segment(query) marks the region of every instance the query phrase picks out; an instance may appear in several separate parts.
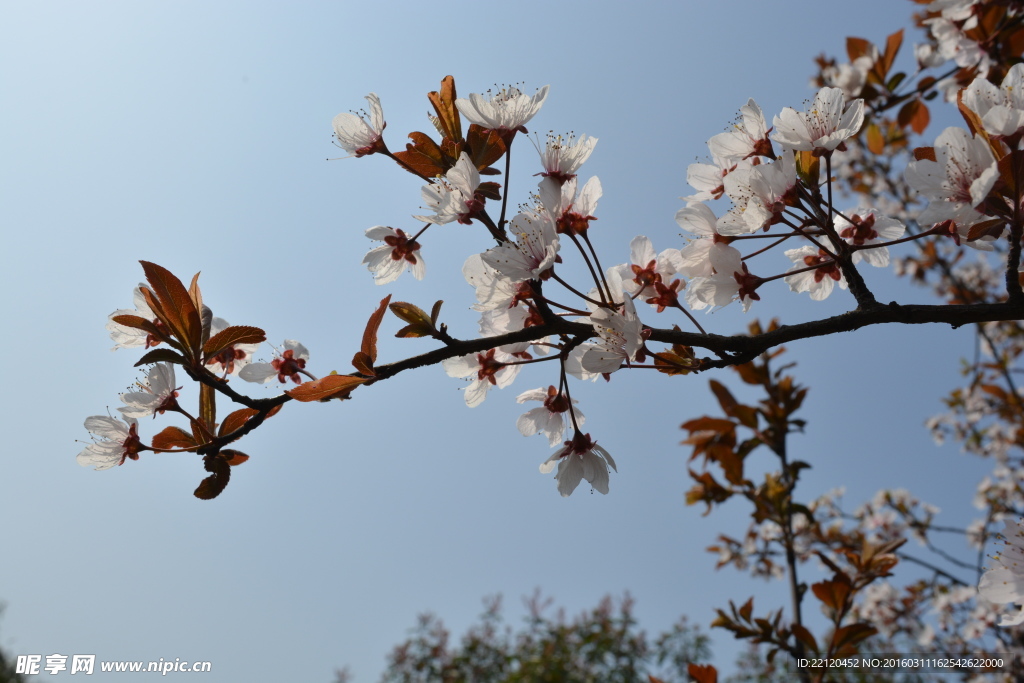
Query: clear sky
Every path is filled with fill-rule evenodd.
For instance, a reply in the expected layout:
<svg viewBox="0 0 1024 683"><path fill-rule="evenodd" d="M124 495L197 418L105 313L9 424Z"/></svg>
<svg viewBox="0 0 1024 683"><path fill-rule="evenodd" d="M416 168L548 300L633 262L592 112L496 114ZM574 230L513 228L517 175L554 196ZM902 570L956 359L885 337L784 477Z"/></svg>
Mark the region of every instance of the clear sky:
<svg viewBox="0 0 1024 683"><path fill-rule="evenodd" d="M476 335L472 290L460 277L462 261L490 244L480 227L442 226L426 242L427 277L378 288L361 265L367 228L380 224L416 229L420 182L382 158L332 160L330 119L380 94L393 150L412 129L429 131L425 94L453 73L461 95L509 82L552 89L532 130L585 133L601 139L583 174L599 176L605 189L593 235L607 265L627 261L629 239L646 233L658 250L682 244L674 219L689 163L706 156L706 142L753 96L769 117L814 95L807 83L818 53L842 54L847 34L880 41L907 21L914 4L894 1L674 2L511 3L4 2L0 34L0 76L7 103L0 112L0 218L3 228L4 391L0 403L6 441L0 483L2 648L13 654L95 654L99 660L211 660L215 681L330 681L335 667L350 665L357 681L375 681L387 653L423 611L435 611L458 633L480 613L482 596L503 593L516 623L520 597L539 588L573 613L629 590L642 626L657 633L683 613L706 627L717 607L755 595L765 609L785 604L782 588L713 569L715 557L703 550L720 533L743 534L749 511L734 505L706 518L682 501L689 484L680 422L716 410L704 376L673 378L636 373L578 390L589 430L617 459L609 496L591 494L585 484L566 500L537 468L550 454L543 438L518 435L516 394L554 381L550 371L531 371L472 411L463 404L460 381L430 367L362 391L346 404L293 405L238 446L251 456L219 499L204 503L191 495L204 473L198 457L150 454L111 471L93 472L74 463L87 438L82 421L120 406L118 394L138 378L135 351L112 352L104 325L111 310L131 307L131 289L143 278L138 259L155 261L186 279L199 270L206 302L231 323L263 326L272 342L299 338L311 351L313 373L347 372L367 317L386 293L423 306L444 298L443 316L457 337ZM845 484L851 509L881 487L905 486L944 509L943 523L964 523L981 466L932 443L922 424L959 379L957 358L974 353L969 330L882 328L790 345L798 379L812 388L805 412L810 430L790 446L813 465L802 492L806 498ZM818 305L778 284L750 314L796 322L854 307L846 292ZM514 148L512 202L524 202L539 170L532 147L520 139ZM391 340L400 323L387 319L379 357L386 362L434 348L430 340ZM739 332L749 318L735 309L700 318L710 332ZM882 299L927 297L882 273L870 273ZM732 660L732 638L715 636L720 660ZM646 323L684 327L642 310ZM146 437L172 421L142 423ZM255 397L275 390L246 385ZM732 372L714 375L737 386Z"/></svg>

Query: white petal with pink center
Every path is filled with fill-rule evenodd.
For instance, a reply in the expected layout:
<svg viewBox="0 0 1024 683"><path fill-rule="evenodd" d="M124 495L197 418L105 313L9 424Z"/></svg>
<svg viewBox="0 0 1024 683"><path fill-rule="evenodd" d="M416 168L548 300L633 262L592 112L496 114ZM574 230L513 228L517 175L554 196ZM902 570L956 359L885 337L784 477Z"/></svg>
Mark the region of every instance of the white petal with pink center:
<svg viewBox="0 0 1024 683"><path fill-rule="evenodd" d="M519 404L528 401L541 401L544 405L530 410L519 417L517 421L517 429L525 436L531 436L540 433L547 437L549 441L549 445L553 447L562 442L564 434L569 422L569 411L564 409L564 404L568 402L563 395L556 391L553 386L548 389L539 388L527 391L519 395L516 400ZM577 402L574 398L572 401L576 424L581 425L585 423L585 416L574 406Z"/></svg>
<svg viewBox="0 0 1024 683"><path fill-rule="evenodd" d="M251 363L253 355L259 348L259 344L234 344L206 362L206 367L212 372L219 375L226 375L237 374L242 368ZM212 337L230 326L226 320L218 317L213 317L210 328L210 336Z"/></svg>
<svg viewBox="0 0 1024 683"><path fill-rule="evenodd" d="M499 349L492 349L484 353L465 355L444 360L441 365L449 376L460 378L470 378L474 381L465 389L464 399L468 407L475 407L485 400L487 392L492 385L502 389L513 382L521 366L503 364L516 361L515 357Z"/></svg>
<svg viewBox="0 0 1024 683"><path fill-rule="evenodd" d="M481 207L480 201L474 197L480 182L480 173L464 151L457 162L446 174L445 179L423 186L421 194L427 209L432 210L435 215L429 216L418 215L413 217L424 222L438 224L446 224L456 220L463 223L470 223L473 214Z"/></svg>
<svg viewBox="0 0 1024 683"><path fill-rule="evenodd" d="M857 208L844 212L844 215L837 216L834 222L835 231L849 244L860 247L866 247L899 239L904 235L906 228L899 220L880 213L874 209ZM875 267L888 267L890 259L888 247L876 247L868 249L859 249L854 252L852 259L854 265L862 260Z"/></svg>
<svg viewBox="0 0 1024 683"><path fill-rule="evenodd" d="M365 231L366 238L377 241L386 241L385 245L370 250L364 257L362 262L374 276L374 283L380 285L387 284L395 280L408 268L415 279L422 280L425 274L425 266L418 243L412 243L405 231L385 226L375 226Z"/></svg>
<svg viewBox="0 0 1024 683"><path fill-rule="evenodd" d="M762 111L753 99L749 99L747 104L740 108L741 121L733 126L733 130L718 134L711 138L707 143L713 158L736 162L745 160L752 156L763 155L766 147L770 149L767 132L767 125Z"/></svg>
<svg viewBox="0 0 1024 683"><path fill-rule="evenodd" d="M606 308L600 308L590 316L590 321L600 338L597 343L589 345L581 360L582 368L588 372L602 374L614 372L620 368L623 362L633 361L643 346L642 325L638 318L633 301L627 297L623 304L623 312Z"/></svg>
<svg viewBox="0 0 1024 683"><path fill-rule="evenodd" d="M812 300L819 301L828 297L833 290L833 285L837 282L842 289L847 289L847 283L838 268L835 264L786 276L784 280L793 292L808 292ZM788 250L784 253L794 264L789 270L793 271L829 261L828 257L822 255L817 247L811 246L804 246L793 250Z"/></svg>
<svg viewBox="0 0 1024 683"><path fill-rule="evenodd" d="M1024 604L1024 526L1019 521L1005 520L1001 539L1004 544L1002 550L993 557L996 564L982 575L978 588L979 593L984 599L997 604L1014 603L1019 606ZM998 626L1016 626L1024 623L1024 608L1020 608L1016 611L1003 616Z"/></svg>
<svg viewBox="0 0 1024 683"><path fill-rule="evenodd" d="M518 214L510 223L510 232L517 238L515 243L506 242L483 253L482 258L485 263L499 273L515 282L537 279L554 265L559 248L559 241L553 218L549 212L541 210L537 212L529 211Z"/></svg>
<svg viewBox="0 0 1024 683"><path fill-rule="evenodd" d="M540 155L545 177L551 177L561 182L574 177L579 169L592 153L599 139L583 135L577 139L573 134L565 136L548 133L543 151L538 143L534 143Z"/></svg>
<svg viewBox="0 0 1024 683"><path fill-rule="evenodd" d="M519 285L490 266L484 261L481 254L474 254L469 257L464 264L462 272L467 282L475 288L477 303L473 306L473 310L482 311L508 307L519 292Z"/></svg>
<svg viewBox="0 0 1024 683"><path fill-rule="evenodd" d="M116 350L120 348L145 348L150 335L146 331L119 324L111 319L117 316L128 315L140 317L150 321L155 321L156 317L146 302L142 289L145 285L140 283L133 291L133 302L136 309L118 309L108 316L109 320L105 327L116 345L110 350Z"/></svg>
<svg viewBox="0 0 1024 683"><path fill-rule="evenodd" d="M983 140L974 137L965 129L953 127L946 129L937 137L934 148L936 160L923 159L910 162L905 172L905 178L912 187L931 201L918 218L918 222L924 227L952 218L963 220L971 217L971 213L964 213L964 208L972 209L985 200L998 178L998 170L995 158L988 146ZM976 216L981 217L981 213L973 212Z"/></svg>
<svg viewBox="0 0 1024 683"><path fill-rule="evenodd" d="M725 179L725 191L735 205L735 209L718 221L717 228L721 234L732 235L755 232L769 225L785 208L786 196L796 184L796 169L794 155L785 153L782 158L769 164L763 164L731 173Z"/></svg>
<svg viewBox="0 0 1024 683"><path fill-rule="evenodd" d="M358 156L368 153L380 140L386 124L384 120L379 98L375 93L371 93L365 97L370 106L369 121L367 121L367 114L343 113L337 115L332 122L338 145L350 154Z"/></svg>
<svg viewBox="0 0 1024 683"><path fill-rule="evenodd" d="M239 377L244 380L255 383L265 383L276 377L283 384L287 378L292 378L295 383L301 383L294 378L298 375L297 370L303 368L310 355L308 349L301 343L296 340L285 339L283 345L283 350L279 351L275 349L275 359L270 363L252 363L243 368L239 373Z"/></svg>
<svg viewBox="0 0 1024 683"><path fill-rule="evenodd" d="M506 87L493 94L484 95L473 93L467 98L456 98L455 105L461 114L468 120L487 129L512 131L520 129L538 112L547 97L549 86L544 86L531 97L524 94L516 87Z"/></svg>
<svg viewBox="0 0 1024 683"><path fill-rule="evenodd" d="M124 393L119 396L126 405L117 409L127 418L139 419L155 415L157 411L162 412L177 395L177 390L173 365L169 363L157 363L151 368L145 384L140 385L142 391Z"/></svg>
<svg viewBox="0 0 1024 683"><path fill-rule="evenodd" d="M610 270L615 272L622 284L623 288L632 299L655 297L657 293L654 286L655 276L659 276L661 281L667 286L678 277L680 262L679 249L667 249L656 255L650 239L645 236L637 236L630 243L631 263L613 266Z"/></svg>
<svg viewBox="0 0 1024 683"><path fill-rule="evenodd" d="M572 440L565 442L565 447L551 456L540 468L541 473L548 474L555 468L556 462L558 468L556 477L559 493L564 497L570 496L583 479L587 480L596 491L607 495L609 488L609 467L617 471L614 460L608 451L591 440L589 436L576 432Z"/></svg>
<svg viewBox="0 0 1024 683"><path fill-rule="evenodd" d="M746 273L740 252L733 247L722 244L715 244L709 251L709 258L715 273L707 277L700 277L693 279L687 289L686 301L693 310L708 308L708 312L727 305L739 297L741 288L738 276L743 277ZM753 299L745 294L742 301L744 312L748 311Z"/></svg>
<svg viewBox="0 0 1024 683"><path fill-rule="evenodd" d="M79 465L100 470L110 469L123 463L124 459L134 452L133 448L138 445L138 437L134 434L138 424L134 418L127 418L123 421L107 416L91 416L84 421L85 429L101 439L89 445L75 458Z"/></svg>
<svg viewBox="0 0 1024 683"><path fill-rule="evenodd" d="M964 92L963 103L980 117L985 130L992 135L1007 136L1012 135L1024 127L1024 64L1017 63L1011 68L998 88L985 78L976 78Z"/></svg>
<svg viewBox="0 0 1024 683"><path fill-rule="evenodd" d="M847 139L856 134L863 124L864 104L862 99L855 100L844 112L845 98L842 89L825 87L818 92L808 111L801 113L787 106L773 121L775 131L771 138L788 149L808 151L817 150L833 151Z"/></svg>

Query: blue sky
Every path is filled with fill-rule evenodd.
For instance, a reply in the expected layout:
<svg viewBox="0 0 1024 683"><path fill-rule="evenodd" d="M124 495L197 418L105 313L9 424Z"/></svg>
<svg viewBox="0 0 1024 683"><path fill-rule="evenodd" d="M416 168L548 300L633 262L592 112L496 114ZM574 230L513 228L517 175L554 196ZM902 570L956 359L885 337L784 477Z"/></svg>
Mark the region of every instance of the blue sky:
<svg viewBox="0 0 1024 683"><path fill-rule="evenodd" d="M525 2L491 9L476 3L292 3L7 3L0 31L0 74L9 103L0 113L0 204L7 260L2 270L6 390L0 404L6 439L0 493L5 559L0 564L0 647L14 654L96 654L99 660L210 660L213 680L331 680L333 668L349 664L359 681L375 681L387 652L425 610L437 612L457 634L480 613L482 596L503 592L513 622L520 616L519 597L539 588L573 613L629 590L642 626L656 633L684 613L705 626L716 608L755 595L765 608L785 604L782 588L713 569L715 558L703 550L721 532L742 534L749 513L735 505L705 518L682 502L688 482L680 422L716 410L704 376L679 378L619 373L612 383L578 388L589 430L617 459L608 497L580 490L565 500L537 467L550 454L543 438L524 439L515 429L517 393L554 381L547 371L528 372L472 412L463 405L460 382L431 367L367 389L345 404L293 405L238 446L252 456L217 501L201 502L191 495L204 473L197 457L151 454L108 472L78 467L85 417L116 409L119 393L138 378L133 351L111 352L104 325L110 311L131 306L131 289L143 278L138 259L155 261L186 279L199 270L206 302L231 323L261 326L273 342L299 338L312 352L312 372L347 371L366 319L385 293L423 306L444 298L443 318L458 337L476 335L472 293L459 274L465 257L490 245L478 226L442 226L426 242L427 279L377 287L360 263L372 225L416 228L420 181L381 158L333 160L330 121L339 112L363 107L366 92L380 94L393 150L408 130L429 130L426 95L450 72L462 95L513 82L552 90L530 130L585 133L601 139L583 174L599 176L605 188L593 234L606 265L627 261L629 239L646 233L658 249L682 245L675 222L688 164L707 155L705 143L753 96L769 116L811 97L812 57L822 52L841 55L847 34L875 40L909 22L910 2L825 3L679 2L645 4ZM791 446L815 467L806 476L805 497L846 484L851 508L881 487L904 486L944 509L943 523L964 523L981 466L933 443L921 425L959 379L957 358L974 354L970 332L921 327L877 329L790 345L798 379L809 386L808 433ZM845 292L818 305L777 285L751 313L796 323L854 306ZM538 171L532 147L519 139L513 159L511 202L525 201ZM382 331L381 360L394 360L432 348L432 341L391 339L400 324L390 317ZM884 273L871 273L881 299L927 299ZM710 332L740 332L749 318L729 309L700 319ZM716 636L716 652L731 661L732 639Z"/></svg>

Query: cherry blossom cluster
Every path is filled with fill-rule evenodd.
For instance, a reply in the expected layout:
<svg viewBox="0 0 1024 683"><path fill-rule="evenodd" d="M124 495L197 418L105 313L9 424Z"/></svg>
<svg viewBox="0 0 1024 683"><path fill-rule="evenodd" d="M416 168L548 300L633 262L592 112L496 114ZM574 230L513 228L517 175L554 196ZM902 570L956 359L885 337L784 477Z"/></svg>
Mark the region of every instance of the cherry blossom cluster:
<svg viewBox="0 0 1024 683"><path fill-rule="evenodd" d="M971 131L950 127L906 169L906 181L930 201L917 223L925 229L908 236L904 223L869 206L840 211L833 204L831 160L865 125L864 100L847 101L843 87L822 87L803 111L786 107L769 124L757 103L749 100L733 128L708 140L711 162L691 165L686 176L694 190L675 219L687 234L684 242L658 251L649 237L639 234L629 243L629 261L605 269L591 239L603 190L599 178L579 176L598 139L576 134L534 137L536 188L512 216L507 212L511 149L548 99L548 86L529 96L515 86L459 99L451 76L430 97L441 142L414 132L405 151L393 152L383 139L387 121L378 95L367 95L369 112L338 114L333 123L337 145L354 157L386 156L422 179L422 211L411 215L418 229L372 226L365 235L377 245L362 260L378 285L390 284L408 269L417 280L425 276L423 248L427 230L453 224L483 227L495 244L466 258L462 276L474 288L480 338L496 342L466 352L437 320L438 306L429 316L415 305L396 301L390 309L409 324L398 336L430 336L452 350L437 360L449 376L470 380L463 393L468 407L482 404L491 388L508 388L526 364L553 363L558 377L519 395L519 402L541 402L516 421L521 434L544 436L555 450L539 467L544 474L554 471L559 492L568 497L584 479L601 494L608 491L609 471L617 468L611 453L581 428L585 421L571 394L570 378L593 381L629 367L682 375L706 367L689 346L674 344L664 351L649 347L653 334L667 335L642 321L637 302L647 304L645 316L675 312L703 338L710 338L691 311L709 311L739 301L747 311L767 282L783 278L791 290L821 301L837 288L850 289L861 311L878 305L857 267L889 265L889 246L932 235L987 249L1013 225L1012 267L1019 265L1020 199L998 164L1018 157L1024 122L1020 89L1024 66L1011 68L1000 87L978 78L963 92L963 109ZM173 363L185 366L191 378L266 418L270 409L227 388L231 379L307 387L288 390L279 401L346 398L355 387L387 379L375 369L376 335L387 301L369 324L352 375L317 378L308 371L309 352L298 340L286 340L269 362L253 362L263 330L231 327L202 304L195 280L186 295L193 298L191 313L172 312L185 289L150 263L150 285L135 289L135 309L114 311L108 326L117 348L153 349L143 359L162 363L141 390L126 395L125 420L169 410L189 417L197 452L216 451L231 440L214 434L215 419L191 416L174 401ZM118 464L146 449L168 450L140 442L135 423L91 419L101 440L87 449L82 461ZM751 267L783 244L788 268L758 276ZM856 77L837 73L836 80L855 82ZM717 215L710 203L728 202ZM484 179L503 175L503 184Z"/></svg>

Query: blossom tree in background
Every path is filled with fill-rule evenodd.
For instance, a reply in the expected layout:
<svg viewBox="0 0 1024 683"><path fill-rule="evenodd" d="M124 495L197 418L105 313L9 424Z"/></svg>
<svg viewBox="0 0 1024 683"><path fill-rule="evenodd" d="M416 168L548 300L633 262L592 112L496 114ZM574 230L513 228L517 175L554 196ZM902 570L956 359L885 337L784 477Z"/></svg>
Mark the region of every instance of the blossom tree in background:
<svg viewBox="0 0 1024 683"><path fill-rule="evenodd" d="M81 464L103 470L154 452L193 452L209 473L194 493L205 500L223 493L234 467L249 459L234 445L288 404L351 399L402 372L438 364L450 377L468 380L464 396L469 409L514 382L526 364L548 373L543 385L519 392L517 402L539 401L516 422L524 436L543 435L553 450L538 459L540 472L554 476L558 493L569 497L582 483L608 494L616 461L602 440L602 425L586 423L572 394L574 384L632 370L684 376L730 367L765 396L757 405L741 404L721 380L710 384L724 414L685 421L692 458L702 463L686 499L711 511L732 497L752 503L754 523L741 539L724 533L714 548L720 563L789 582L791 607L757 617L752 600L722 610L713 624L766 649L762 674L770 677L778 651L799 660L888 651L1013 660L1021 653L1020 614L1001 619L998 604L1024 601L1024 553L1017 521L1024 512L1024 406L1014 381L1024 336L1021 242L1024 231L1024 3L1005 0L924 0L916 18L928 39L914 49L914 73L895 71L904 34L892 33L881 48L860 37L847 40L848 63L819 57L818 92L804 108L787 107L769 119L753 98L744 105L734 127L709 139L709 162L691 165L686 178L694 190L674 217L687 236L682 240L623 236L620 254L597 253L590 231L616 229L598 221L601 181L580 174L598 139L549 134L544 141L524 139L550 93L547 85L531 95L514 86L461 99L450 75L429 95L435 136L413 131L405 148L394 152L385 141L386 118L379 97L368 94L369 114L342 113L333 120L337 144L352 157L385 157L422 180L421 209L404 226L370 226L365 235L375 243L362 261L380 286L408 272L419 281L426 278L424 254L452 222L477 228L481 239L462 269L480 315L478 338L456 338L442 321L440 300L427 308L385 296L371 313L349 374L323 374L299 340L285 339L269 363L251 362L267 335L260 327L228 325L205 304L196 275L188 285L158 264L142 262L147 283L135 288L133 309L115 310L107 324L117 348L145 350L135 365L152 365L147 382L123 396L122 418L88 417L86 427L98 438L77 457ZM984 517L963 531L975 555L967 561L938 550L932 535L956 531L933 523L936 510L905 491L885 491L852 512L843 511L840 495L797 496L800 473L812 464L794 457L786 437L804 426L795 415L808 391L773 363L785 342L896 323L974 326L983 350L932 426L936 438L952 438L995 464L975 496ZM720 334L703 326L700 313L735 304L746 310L773 306L761 286L777 279L814 302L842 294L851 302L847 313L788 325L752 323L747 334ZM941 302L928 305L879 302L875 270L895 264L897 272L934 289ZM390 362L378 362L377 339L389 311L403 323L396 337L431 340L428 351ZM965 124L940 131L928 145L929 108L942 99L957 107ZM513 147L525 174L540 178L516 210L508 207ZM812 634L801 617L812 596L829 616L828 632ZM756 451L771 456L777 467L757 482L747 478L744 462ZM890 580L898 563L920 564L933 578L901 586ZM198 406L191 414L179 403L175 368L198 387ZM965 678L1011 680L1012 668L975 665L960 671ZM1006 547L986 574L983 549L999 528ZM251 398L242 382L281 384L283 393L271 398ZM826 567L826 578L809 586L800 580L802 564L812 559ZM151 418L176 412L188 423L147 434ZM798 667L785 674L803 681L837 679L837 673ZM912 535L938 556L924 559L902 549ZM715 668L693 666L688 675L701 682L716 680Z"/></svg>

